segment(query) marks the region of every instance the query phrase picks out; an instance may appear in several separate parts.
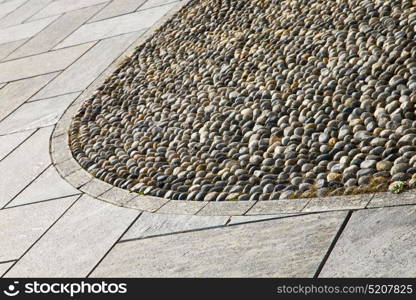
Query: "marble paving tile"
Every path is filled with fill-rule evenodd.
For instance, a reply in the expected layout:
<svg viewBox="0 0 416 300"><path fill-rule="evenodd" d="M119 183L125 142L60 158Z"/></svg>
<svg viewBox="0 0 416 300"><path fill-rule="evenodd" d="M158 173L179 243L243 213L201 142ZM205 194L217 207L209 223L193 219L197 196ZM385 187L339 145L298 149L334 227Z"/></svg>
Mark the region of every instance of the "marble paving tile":
<svg viewBox="0 0 416 300"><path fill-rule="evenodd" d="M138 215L138 211L122 208L91 198L87 196L83 196L64 215L18 262L5 276L8 277L86 277L93 268L121 236Z"/></svg>
<svg viewBox="0 0 416 300"><path fill-rule="evenodd" d="M88 21L88 23L90 23L114 17L121 15L127 14L133 12L138 8L144 3L147 1L145 0L114 0L110 3L103 9Z"/></svg>
<svg viewBox="0 0 416 300"><path fill-rule="evenodd" d="M0 239L2 241L0 248L0 261L12 260L20 258L24 253L65 211L78 197L69 197L66 198L43 202L30 205L7 209L0 210L0 228L3 228L0 232Z"/></svg>
<svg viewBox="0 0 416 300"><path fill-rule="evenodd" d="M14 0L12 1L8 1L0 4L0 19L9 14L15 10L20 6L26 2L28 0Z"/></svg>
<svg viewBox="0 0 416 300"><path fill-rule="evenodd" d="M346 216L346 212L333 212L280 219L246 224L170 235L118 243L110 252L93 272L91 277L313 277L326 253L333 239Z"/></svg>
<svg viewBox="0 0 416 300"><path fill-rule="evenodd" d="M34 131L35 130L28 130L30 131L26 131L8 135L0 136L0 162L7 155L12 152L12 151L29 137Z"/></svg>
<svg viewBox="0 0 416 300"><path fill-rule="evenodd" d="M0 28L10 27L11 26L22 23L28 19L36 13L41 9L53 1L54 0L30 0L28 1L0 20Z"/></svg>
<svg viewBox="0 0 416 300"><path fill-rule="evenodd" d="M2 161L0 161L0 172L1 176L0 185L0 208L5 206L10 201L41 173L51 164L49 153L49 139L52 132L52 127L48 127L39 130L35 133L14 151Z"/></svg>

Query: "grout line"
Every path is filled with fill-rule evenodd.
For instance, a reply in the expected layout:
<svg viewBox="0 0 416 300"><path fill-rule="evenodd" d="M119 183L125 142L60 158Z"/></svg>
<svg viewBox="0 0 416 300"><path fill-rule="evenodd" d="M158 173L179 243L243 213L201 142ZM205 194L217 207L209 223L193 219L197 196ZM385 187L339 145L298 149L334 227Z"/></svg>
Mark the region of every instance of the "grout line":
<svg viewBox="0 0 416 300"><path fill-rule="evenodd" d="M29 0L25 1L20 5L16 7L16 8L0 18L0 20L1 20L9 15L24 5L30 1L27 1Z"/></svg>
<svg viewBox="0 0 416 300"><path fill-rule="evenodd" d="M319 265L317 270L313 277L314 278L318 278L323 268L331 254L333 250L341 235L350 219L352 215L353 211L349 211L345 219L341 225L339 229L329 247L328 250L323 259Z"/></svg>
<svg viewBox="0 0 416 300"><path fill-rule="evenodd" d="M52 223L38 239L27 249L13 265L1 276L0 277L1 278L2 278L28 253L34 246L38 241L42 239L57 222L76 204L82 196L82 194L71 204L70 204L68 208Z"/></svg>
<svg viewBox="0 0 416 300"><path fill-rule="evenodd" d="M14 208L17 208L30 205L53 201L68 198L73 197L79 195L83 194L82 193L80 190L79 193L69 195L58 197L42 200L29 203L22 204L13 206L6 207L1 210L5 210Z"/></svg>
<svg viewBox="0 0 416 300"><path fill-rule="evenodd" d="M25 102L25 104L34 103L41 101L48 100L58 97L74 94L78 93L80 94L84 91L82 90L78 90L78 91L63 93L65 94L60 94L43 98L31 100L30 99ZM78 98L78 97L79 96L75 97Z"/></svg>
<svg viewBox="0 0 416 300"><path fill-rule="evenodd" d="M255 205L256 205L258 201L254 201L254 203L241 215L245 216L254 206Z"/></svg>
<svg viewBox="0 0 416 300"><path fill-rule="evenodd" d="M35 130L51 127L55 126L55 124L50 124L52 125L49 125L38 127L29 128L13 131L5 133L0 134L0 137L20 133L31 130Z"/></svg>
<svg viewBox="0 0 416 300"><path fill-rule="evenodd" d="M18 148L30 138L40 129L29 129L21 132L29 131L33 130L33 132L26 138L22 141L8 153L2 158L1 157L0 162L7 158L10 155ZM5 135L1 135L0 137L9 135L13 135L13 133Z"/></svg>
<svg viewBox="0 0 416 300"><path fill-rule="evenodd" d="M139 212L139 213L132 222L125 230L120 236L108 250L104 255L91 270L86 276L87 279L95 270L99 265L114 248L116 245L127 232L136 222L140 217L142 214L142 212Z"/></svg>
<svg viewBox="0 0 416 300"><path fill-rule="evenodd" d="M137 12L138 9L146 2L148 1L144 0L141 4L132 11L125 13L121 13L121 14L108 17L94 21L90 22L90 20L96 16L99 12L88 20L84 25L86 25L96 23L102 21L108 20L114 18L123 16ZM117 0L114 0L109 3L109 4L114 2Z"/></svg>
<svg viewBox="0 0 416 300"><path fill-rule="evenodd" d="M146 1L135 10L134 12L139 12L146 11L152 9L161 7L171 4L176 3L182 1L180 0L173 0L167 3L162 4L149 7L145 8L141 10L140 9L143 5L149 1L150 0Z"/></svg>
<svg viewBox="0 0 416 300"><path fill-rule="evenodd" d="M34 182L43 174L44 174L49 167L53 165L51 164L50 164L43 170L31 181L22 189L14 196L11 199L11 200L6 203L1 209L2 210L4 209L14 200L25 190Z"/></svg>
<svg viewBox="0 0 416 300"><path fill-rule="evenodd" d="M11 259L13 260L1 261L0 260L0 264L3 264L12 262L16 262L18 260L14 259Z"/></svg>

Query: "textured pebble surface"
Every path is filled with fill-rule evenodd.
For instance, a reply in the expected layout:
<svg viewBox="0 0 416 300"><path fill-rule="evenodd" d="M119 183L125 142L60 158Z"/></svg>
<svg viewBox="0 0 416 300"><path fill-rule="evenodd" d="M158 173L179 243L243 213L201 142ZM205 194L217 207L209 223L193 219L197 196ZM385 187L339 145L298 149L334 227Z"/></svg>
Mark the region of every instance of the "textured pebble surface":
<svg viewBox="0 0 416 300"><path fill-rule="evenodd" d="M235 1L195 0L184 7L128 58L81 107L73 120L69 134L72 153L81 166L96 177L115 186L142 194L182 200L210 201L263 200L362 193L385 190L391 182L406 181L411 188L416 182L416 121L415 113L416 93L416 1L346 0Z"/></svg>

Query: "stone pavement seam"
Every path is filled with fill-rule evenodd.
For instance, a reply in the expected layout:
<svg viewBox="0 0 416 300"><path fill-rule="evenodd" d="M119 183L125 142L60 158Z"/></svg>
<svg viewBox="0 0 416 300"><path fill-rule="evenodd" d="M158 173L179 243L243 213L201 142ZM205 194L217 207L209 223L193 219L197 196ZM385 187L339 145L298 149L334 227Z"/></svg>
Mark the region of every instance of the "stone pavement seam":
<svg viewBox="0 0 416 300"><path fill-rule="evenodd" d="M68 195L60 197L56 197L48 199L38 201L22 204L12 206L8 206L1 209L2 210L6 210L8 209L20 207L27 206L31 205L45 202L49 202L61 199L70 198L76 196L82 196L82 194L80 191L79 193Z"/></svg>
<svg viewBox="0 0 416 300"><path fill-rule="evenodd" d="M18 260L16 260L13 264L0 278L3 278L12 268L13 270L14 265L19 262L21 258L25 256L33 247L38 241L42 239L55 224L74 206L74 204L78 202L78 201L82 196L81 194L74 202L70 204L68 208L64 210L64 212L50 225L28 249L20 256ZM56 200L54 201L58 201L60 200Z"/></svg>
<svg viewBox="0 0 416 300"><path fill-rule="evenodd" d="M24 143L24 142L35 134L37 130L33 130L33 131L28 137L23 140L15 147L8 152L4 157L0 159L0 163L2 161L6 158L11 154ZM28 130L26 131L30 131L32 130ZM8 134L6 135L10 135L12 134ZM14 132L13 134L15 134ZM4 134L3 136L5 136Z"/></svg>
<svg viewBox="0 0 416 300"><path fill-rule="evenodd" d="M336 234L333 239L323 259L319 265L317 270L313 277L314 278L318 278L321 272L332 252L339 239L347 225L352 215L353 211L351 209L347 214L344 220Z"/></svg>
<svg viewBox="0 0 416 300"><path fill-rule="evenodd" d="M136 222L140 217L143 214L140 212L131 223L113 244L102 257L97 263L91 270L87 275L86 278L88 278L100 264L105 258L113 249L120 241L121 239Z"/></svg>

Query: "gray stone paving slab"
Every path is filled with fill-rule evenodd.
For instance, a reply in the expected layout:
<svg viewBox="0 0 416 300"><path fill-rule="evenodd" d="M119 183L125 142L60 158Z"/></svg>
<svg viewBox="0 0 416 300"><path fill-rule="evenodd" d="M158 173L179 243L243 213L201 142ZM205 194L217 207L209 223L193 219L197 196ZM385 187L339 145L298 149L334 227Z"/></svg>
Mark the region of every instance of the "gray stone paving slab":
<svg viewBox="0 0 416 300"><path fill-rule="evenodd" d="M317 198L313 198L306 206L303 210L303 212L315 212L322 211L339 210L360 209L365 208L371 199L374 194L362 194L360 195L356 195L333 197Z"/></svg>
<svg viewBox="0 0 416 300"><path fill-rule="evenodd" d="M113 36L145 29L150 27L173 7L175 3L174 4L163 6L117 17L96 22L83 25L55 48L55 49L88 42L106 38Z"/></svg>
<svg viewBox="0 0 416 300"><path fill-rule="evenodd" d="M136 194L128 192L128 191L115 187L114 187L102 194L99 198L103 200L120 206L131 200L135 197L136 197Z"/></svg>
<svg viewBox="0 0 416 300"><path fill-rule="evenodd" d="M203 208L198 212L198 215L214 216L215 215L224 215L228 216L245 214L254 204L254 201L233 201L229 202L224 201L220 202L210 202Z"/></svg>
<svg viewBox="0 0 416 300"><path fill-rule="evenodd" d="M65 211L78 197L69 197L67 198L48 201L26 206L0 210L0 226L2 229L0 232L1 245L0 250L0 261L12 260L20 258L24 253Z"/></svg>
<svg viewBox="0 0 416 300"><path fill-rule="evenodd" d="M113 186L109 184L99 180L95 178L93 178L93 179L81 187L80 190L85 193L86 193L91 196L96 197L97 197L103 194L107 191L111 189Z"/></svg>
<svg viewBox="0 0 416 300"><path fill-rule="evenodd" d="M51 126L39 130L35 133L14 151L2 161L0 161L0 172L1 176L0 185L0 207L4 206L15 196L20 192L41 173L50 165L49 148L49 140L52 130Z"/></svg>
<svg viewBox="0 0 416 300"><path fill-rule="evenodd" d="M277 214L273 215L267 215L247 216L232 216L229 221L228 225L233 225L251 222L263 221L266 220L284 218L289 217L298 216L301 214Z"/></svg>
<svg viewBox="0 0 416 300"><path fill-rule="evenodd" d="M11 152L34 132L34 130L29 130L31 131L26 131L9 135L1 136L0 137L0 161L7 155Z"/></svg>
<svg viewBox="0 0 416 300"><path fill-rule="evenodd" d="M216 227L225 225L229 218L230 217L219 216L213 217L201 216L179 215L155 214L153 213L143 212L138 219L122 238L121 240L125 240L143 238L153 236L162 235L200 229Z"/></svg>
<svg viewBox="0 0 416 300"><path fill-rule="evenodd" d="M180 2L177 0L147 0L143 5L138 8L139 11L159 6L161 6L173 3L174 2Z"/></svg>
<svg viewBox="0 0 416 300"><path fill-rule="evenodd" d="M93 177L83 170L78 170L65 177L65 181L66 180L72 184L77 189L84 185L93 179Z"/></svg>
<svg viewBox="0 0 416 300"><path fill-rule="evenodd" d="M30 18L30 20L34 20L48 17L62 14L73 10L77 10L85 7L92 6L103 3L109 2L109 0L70 0L72 1L64 0L59 0L53 2L46 7Z"/></svg>
<svg viewBox="0 0 416 300"><path fill-rule="evenodd" d="M312 277L316 271L346 215L343 211L321 214L316 214L247 224L171 235L126 242L117 244L91 275L95 277Z"/></svg>
<svg viewBox="0 0 416 300"><path fill-rule="evenodd" d="M22 23L28 19L40 10L53 1L54 0L30 0L28 1L0 20L0 28L3 28L11 26Z"/></svg>
<svg viewBox="0 0 416 300"><path fill-rule="evenodd" d="M73 159L69 159L55 165L56 168L61 176L65 178L75 172L82 169L81 168L80 165Z"/></svg>
<svg viewBox="0 0 416 300"><path fill-rule="evenodd" d="M390 206L403 205L416 204L416 191L412 190L398 194L388 193L376 193L373 198L370 202L367 207L371 208L378 207Z"/></svg>
<svg viewBox="0 0 416 300"><path fill-rule="evenodd" d="M72 93L47 99L24 104L0 123L0 134L4 134L48 126L58 123L57 122L65 110L76 98L81 93Z"/></svg>
<svg viewBox="0 0 416 300"><path fill-rule="evenodd" d="M0 44L0 61L4 60L4 59L12 53L18 48L25 43L28 39L25 39L21 40L8 43L2 44Z"/></svg>
<svg viewBox="0 0 416 300"><path fill-rule="evenodd" d="M150 212L155 212L168 202L170 201L167 199L157 197L147 196L140 195L140 196L134 198L126 203L126 206L132 208L140 210L142 210Z"/></svg>
<svg viewBox="0 0 416 300"><path fill-rule="evenodd" d="M30 40L7 57L7 60L13 59L46 52L50 50L80 26L95 13L101 9L104 5L104 4L73 11L63 15L31 39Z"/></svg>
<svg viewBox="0 0 416 300"><path fill-rule="evenodd" d="M15 263L13 262L8 262L6 263L0 263L0 277L4 275L7 270Z"/></svg>
<svg viewBox="0 0 416 300"><path fill-rule="evenodd" d="M16 41L32 37L33 36L38 33L55 20L57 19L57 16L50 17L40 20L9 27L0 30L0 44Z"/></svg>
<svg viewBox="0 0 416 300"><path fill-rule="evenodd" d="M204 207L207 205L207 202L193 201L170 201L158 210L158 213L173 214L185 214L194 215Z"/></svg>
<svg viewBox="0 0 416 300"><path fill-rule="evenodd" d="M83 90L96 79L98 75L102 73L126 48L138 38L139 34L137 33L133 33L111 38L99 42L76 62L58 76L34 97L34 99L39 99L72 92Z"/></svg>
<svg viewBox="0 0 416 300"><path fill-rule="evenodd" d="M7 207L9 207L26 204L32 203L45 200L57 198L61 198L73 195L80 194L80 192L60 177L53 165L52 165L44 172L33 182L20 193Z"/></svg>
<svg viewBox="0 0 416 300"><path fill-rule="evenodd" d="M91 198L87 196L82 196L66 213L19 261L6 275L6 277L85 277L113 245L122 235L138 215L138 211L122 208Z"/></svg>
<svg viewBox="0 0 416 300"><path fill-rule="evenodd" d="M95 43L88 43L68 48L62 49L20 59L0 63L0 83L36 76L62 70L66 68L76 60L90 48Z"/></svg>
<svg viewBox="0 0 416 300"><path fill-rule="evenodd" d="M27 1L28 0L12 0L14 1L10 1L3 3L1 3L0 8L0 18L2 18L12 12Z"/></svg>
<svg viewBox="0 0 416 300"><path fill-rule="evenodd" d="M0 120L4 119L7 116L20 106L49 82L59 73L54 72L56 73L52 73L34 77L16 81L7 84L4 88L0 90L0 100L1 104L0 115Z"/></svg>
<svg viewBox="0 0 416 300"><path fill-rule="evenodd" d="M290 199L288 200L283 200L263 201L259 201L245 214L250 215L272 214L281 213L296 213L301 211L311 199Z"/></svg>
<svg viewBox="0 0 416 300"><path fill-rule="evenodd" d="M146 2L146 0L114 0L87 22L90 23L102 20L133 12L142 5L142 4Z"/></svg>
<svg viewBox="0 0 416 300"><path fill-rule="evenodd" d="M416 206L361 210L353 213L352 216L330 255L319 277L416 277L416 251L414 246L416 242L416 235L414 234L416 223Z"/></svg>

